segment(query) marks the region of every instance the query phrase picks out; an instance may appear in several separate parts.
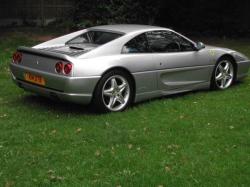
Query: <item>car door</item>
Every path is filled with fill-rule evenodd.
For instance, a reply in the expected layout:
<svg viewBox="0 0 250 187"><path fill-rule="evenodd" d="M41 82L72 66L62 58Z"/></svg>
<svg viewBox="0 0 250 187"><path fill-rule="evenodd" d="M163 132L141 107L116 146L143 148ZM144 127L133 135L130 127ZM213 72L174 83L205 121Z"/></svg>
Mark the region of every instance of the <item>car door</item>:
<svg viewBox="0 0 250 187"><path fill-rule="evenodd" d="M158 91L157 84L157 78L155 70L158 64L154 63L154 56L156 55L148 51L148 47L147 38L145 33L143 33L138 35L133 38L123 46L122 53L122 62L121 64L129 70L133 75L135 79L136 88L136 92L137 96L135 97L140 97L140 99L136 98L138 100L142 100L155 94L157 95L157 93L153 93Z"/></svg>
<svg viewBox="0 0 250 187"><path fill-rule="evenodd" d="M158 89L166 92L171 91L180 91L191 90L197 87L208 84L210 80L211 71L213 70L213 66L210 63L209 56L206 50L202 50L198 51L194 48L194 44L180 35L177 34L171 31L153 31L151 32L147 32L147 37L149 49L154 55L154 60L156 64L157 74Z"/></svg>

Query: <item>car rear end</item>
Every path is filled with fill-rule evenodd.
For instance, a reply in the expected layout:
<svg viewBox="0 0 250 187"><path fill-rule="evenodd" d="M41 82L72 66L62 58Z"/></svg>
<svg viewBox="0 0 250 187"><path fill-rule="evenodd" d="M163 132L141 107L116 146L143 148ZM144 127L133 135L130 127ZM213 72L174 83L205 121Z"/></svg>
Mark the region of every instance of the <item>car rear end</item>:
<svg viewBox="0 0 250 187"><path fill-rule="evenodd" d="M20 47L14 54L10 68L14 82L20 87L26 90L45 96L55 99L77 103L86 104L90 103L93 91L96 84L98 80L98 77L74 77L74 68L76 68L76 64L74 64L74 57L64 54L52 52L48 50L44 50L24 47Z"/></svg>

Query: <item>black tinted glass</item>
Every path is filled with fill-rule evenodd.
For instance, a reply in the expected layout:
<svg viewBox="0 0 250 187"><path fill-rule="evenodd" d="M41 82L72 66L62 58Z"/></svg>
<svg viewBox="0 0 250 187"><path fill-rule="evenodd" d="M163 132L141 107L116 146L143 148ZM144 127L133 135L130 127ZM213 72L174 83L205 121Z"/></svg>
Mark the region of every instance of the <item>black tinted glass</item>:
<svg viewBox="0 0 250 187"><path fill-rule="evenodd" d="M143 53L148 52L148 48L147 39L145 34L142 34L138 36L129 41L123 48L123 53Z"/></svg>
<svg viewBox="0 0 250 187"><path fill-rule="evenodd" d="M151 52L173 52L188 51L192 51L193 49L193 44L180 36L172 32L168 31L152 31L154 32L149 32L147 33L147 37L148 41L149 49Z"/></svg>
<svg viewBox="0 0 250 187"><path fill-rule="evenodd" d="M98 31L89 31L75 38L68 42L68 44L83 44L87 43L94 44L102 45L122 36L122 34L114 33L110 32Z"/></svg>

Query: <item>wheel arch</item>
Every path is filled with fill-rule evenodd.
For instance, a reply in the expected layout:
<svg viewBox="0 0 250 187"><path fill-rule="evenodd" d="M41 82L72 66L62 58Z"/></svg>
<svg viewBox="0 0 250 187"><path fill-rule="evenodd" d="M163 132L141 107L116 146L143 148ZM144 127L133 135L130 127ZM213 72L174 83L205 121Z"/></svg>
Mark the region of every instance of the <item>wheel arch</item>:
<svg viewBox="0 0 250 187"><path fill-rule="evenodd" d="M101 78L99 80L96 85L93 93L95 93L97 85L98 85L102 77L109 72L114 70L118 70L123 72L127 74L131 79L132 80L132 84L134 92L132 96L132 101L133 103L135 98L136 92L136 84L134 76L132 74L127 68L119 66L115 66L113 67L112 67L106 70L101 74Z"/></svg>

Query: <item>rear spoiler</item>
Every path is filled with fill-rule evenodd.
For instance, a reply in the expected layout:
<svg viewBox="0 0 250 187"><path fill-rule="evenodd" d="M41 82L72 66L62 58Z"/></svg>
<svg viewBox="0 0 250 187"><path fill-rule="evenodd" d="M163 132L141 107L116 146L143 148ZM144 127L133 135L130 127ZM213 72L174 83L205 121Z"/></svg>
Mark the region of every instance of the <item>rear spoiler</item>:
<svg viewBox="0 0 250 187"><path fill-rule="evenodd" d="M60 60L64 60L71 61L71 58L68 56L64 54L61 54L47 51L39 49L38 49L27 47L22 46L17 48L17 51L21 52L35 55L40 56L52 58Z"/></svg>

